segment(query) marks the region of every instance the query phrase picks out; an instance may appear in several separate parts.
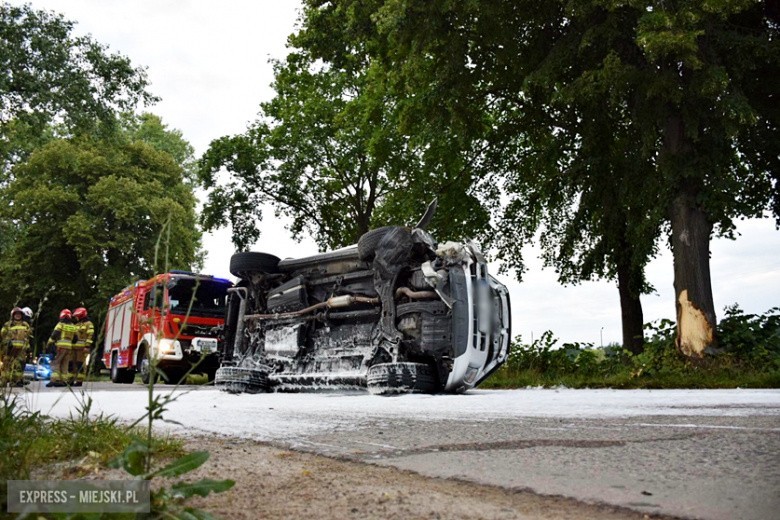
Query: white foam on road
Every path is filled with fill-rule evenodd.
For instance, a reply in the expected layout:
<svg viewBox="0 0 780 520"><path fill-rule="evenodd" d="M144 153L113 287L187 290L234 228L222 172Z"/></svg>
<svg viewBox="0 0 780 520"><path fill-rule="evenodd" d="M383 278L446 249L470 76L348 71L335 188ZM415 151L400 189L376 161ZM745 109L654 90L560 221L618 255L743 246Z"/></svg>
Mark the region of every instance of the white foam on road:
<svg viewBox="0 0 780 520"><path fill-rule="evenodd" d="M382 397L359 393L322 393L234 395L212 389L187 392L178 391L176 400L168 405L163 417L181 424L171 426L174 430L206 432L269 441L290 441L316 434L355 428L370 421L437 420L488 420L492 418L535 417L581 418L655 416L780 416L780 390L587 390L553 389L476 390L463 395L406 395ZM116 417L123 421L132 421L142 416L147 405L147 393L134 388L126 391L84 391L93 400L92 414L102 413ZM25 393L25 400L30 408L57 417L66 417L78 411L83 395L76 393L46 391ZM163 395L171 390L159 390Z"/></svg>

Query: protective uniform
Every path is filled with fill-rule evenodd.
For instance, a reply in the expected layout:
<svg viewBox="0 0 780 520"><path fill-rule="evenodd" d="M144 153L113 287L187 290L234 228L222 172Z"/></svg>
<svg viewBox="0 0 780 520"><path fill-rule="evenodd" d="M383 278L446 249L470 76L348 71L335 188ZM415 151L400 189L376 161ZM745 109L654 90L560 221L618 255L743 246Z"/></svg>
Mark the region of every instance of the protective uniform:
<svg viewBox="0 0 780 520"><path fill-rule="evenodd" d="M23 314L21 308L15 307L11 312L11 319L5 323L0 331L0 342L2 357L2 382L23 383L23 377L24 365L30 345L30 339L32 335L32 330L29 324L23 320Z"/></svg>
<svg viewBox="0 0 780 520"><path fill-rule="evenodd" d="M78 326L72 323L72 313L67 309L63 309L60 314L60 321L55 327L47 343L50 348L53 345L56 349L55 359L52 364L52 369L51 382L46 386L55 386L69 384L75 374L71 374L69 366L73 359L74 344L78 341L77 335L78 331Z"/></svg>
<svg viewBox="0 0 780 520"><path fill-rule="evenodd" d="M33 315L33 311L29 307L25 307L21 309L23 315L22 319L28 324L30 325L29 348L28 354L33 354L33 358L37 357L36 344L34 338L34 331L32 327Z"/></svg>
<svg viewBox="0 0 780 520"><path fill-rule="evenodd" d="M86 359L92 348L94 337L94 326L88 317L87 309L81 307L73 310L73 317L77 330L77 341L73 347L72 360L75 365L76 381L76 386L80 386L84 379L86 369L85 365Z"/></svg>

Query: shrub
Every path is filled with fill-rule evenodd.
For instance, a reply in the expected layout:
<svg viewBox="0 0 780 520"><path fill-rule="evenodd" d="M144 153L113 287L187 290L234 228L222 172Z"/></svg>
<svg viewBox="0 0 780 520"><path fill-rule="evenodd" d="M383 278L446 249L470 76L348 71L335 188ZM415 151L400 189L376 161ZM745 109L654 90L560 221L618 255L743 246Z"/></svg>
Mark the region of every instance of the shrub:
<svg viewBox="0 0 780 520"><path fill-rule="evenodd" d="M647 338L642 354L636 355L618 345L597 348L587 343L568 343L560 345L550 330L530 344L524 344L519 336L512 344L507 363L484 386L491 387L545 386L641 388L718 387L754 386L773 387L780 385L780 308L774 308L762 315L744 314L736 305L726 309L725 316L718 326L719 347L702 360L693 360L682 355L675 347L675 322L666 319L646 324Z"/></svg>

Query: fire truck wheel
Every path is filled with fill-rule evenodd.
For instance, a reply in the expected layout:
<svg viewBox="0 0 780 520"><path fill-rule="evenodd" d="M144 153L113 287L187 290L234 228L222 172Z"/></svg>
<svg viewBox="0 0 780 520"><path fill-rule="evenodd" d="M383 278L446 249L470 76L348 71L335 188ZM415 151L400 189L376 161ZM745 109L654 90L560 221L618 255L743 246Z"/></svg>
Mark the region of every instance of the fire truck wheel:
<svg viewBox="0 0 780 520"><path fill-rule="evenodd" d="M120 383L119 370L117 364L117 354L112 355L110 371L110 378L113 383Z"/></svg>
<svg viewBox="0 0 780 520"><path fill-rule="evenodd" d="M145 355L145 349L138 353L140 358L138 361L138 370L140 373L143 384L148 385L151 381L153 385L157 382L158 378L158 374L153 369L146 355Z"/></svg>
<svg viewBox="0 0 780 520"><path fill-rule="evenodd" d="M131 369L127 369L119 368L118 365L117 355L115 353L112 357L110 372L111 381L116 384L129 384L133 383L135 375L135 371Z"/></svg>
<svg viewBox="0 0 780 520"><path fill-rule="evenodd" d="M257 273L271 274L280 272L278 266L280 259L274 255L258 252L242 252L234 254L231 258L229 269L232 275L242 278L244 274Z"/></svg>

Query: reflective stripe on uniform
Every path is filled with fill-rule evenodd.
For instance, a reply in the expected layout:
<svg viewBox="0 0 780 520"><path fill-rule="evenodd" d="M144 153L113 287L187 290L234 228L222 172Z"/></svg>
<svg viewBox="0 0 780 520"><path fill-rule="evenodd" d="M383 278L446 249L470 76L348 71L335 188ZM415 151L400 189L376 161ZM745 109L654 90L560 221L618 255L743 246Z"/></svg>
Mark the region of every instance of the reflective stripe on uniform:
<svg viewBox="0 0 780 520"><path fill-rule="evenodd" d="M80 348L91 348L93 342L94 334L94 326L91 321L86 320L77 324L76 323L78 340L74 346Z"/></svg>
<svg viewBox="0 0 780 520"><path fill-rule="evenodd" d="M74 324L59 322L56 326L51 336L58 338L53 342L58 349L71 349L74 345L74 340L77 336L78 330L78 326ZM51 338L49 342L50 344L52 342Z"/></svg>
<svg viewBox="0 0 780 520"><path fill-rule="evenodd" d="M15 321L11 320L5 324L0 331L0 337L3 343L10 342L14 348L28 348L32 329L29 324L23 321Z"/></svg>

